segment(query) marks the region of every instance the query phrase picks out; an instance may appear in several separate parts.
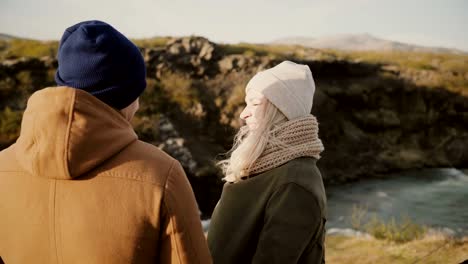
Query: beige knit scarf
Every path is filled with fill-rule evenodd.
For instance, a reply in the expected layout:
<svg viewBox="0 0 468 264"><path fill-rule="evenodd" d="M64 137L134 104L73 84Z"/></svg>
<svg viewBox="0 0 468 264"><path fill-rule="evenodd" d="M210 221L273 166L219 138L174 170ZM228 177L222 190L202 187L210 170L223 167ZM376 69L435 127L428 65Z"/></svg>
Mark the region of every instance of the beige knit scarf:
<svg viewBox="0 0 468 264"><path fill-rule="evenodd" d="M261 155L250 168L248 175L257 174L275 168L288 162L289 161L299 157L313 157L320 160L320 154L324 149L323 145L318 136L318 123L316 119L313 115L308 115L308 116L288 121L279 125L272 130L272 136L284 143L284 146L280 146L268 143L264 151Z"/></svg>

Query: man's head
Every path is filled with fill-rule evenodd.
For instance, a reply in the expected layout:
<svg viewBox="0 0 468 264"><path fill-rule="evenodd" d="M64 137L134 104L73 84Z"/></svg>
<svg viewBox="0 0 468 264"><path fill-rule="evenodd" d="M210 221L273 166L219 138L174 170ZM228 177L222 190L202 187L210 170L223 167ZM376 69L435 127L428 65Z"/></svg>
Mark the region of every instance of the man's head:
<svg viewBox="0 0 468 264"><path fill-rule="evenodd" d="M104 22L94 20L79 23L66 29L61 39L58 54L58 67L55 78L58 85L85 90L110 106L118 110L126 108L136 101L146 87L146 70L144 61L138 48L129 40L110 25Z"/></svg>

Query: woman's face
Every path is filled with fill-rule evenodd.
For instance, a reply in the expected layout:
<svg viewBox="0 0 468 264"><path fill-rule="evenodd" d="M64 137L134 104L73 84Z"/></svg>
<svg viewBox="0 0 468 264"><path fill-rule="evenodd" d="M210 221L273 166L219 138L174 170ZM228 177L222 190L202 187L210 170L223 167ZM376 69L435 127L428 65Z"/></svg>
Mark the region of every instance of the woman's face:
<svg viewBox="0 0 468 264"><path fill-rule="evenodd" d="M245 98L246 106L240 114L240 118L245 121L250 130L253 130L257 128L265 113L267 98L261 93L250 89L247 93Z"/></svg>

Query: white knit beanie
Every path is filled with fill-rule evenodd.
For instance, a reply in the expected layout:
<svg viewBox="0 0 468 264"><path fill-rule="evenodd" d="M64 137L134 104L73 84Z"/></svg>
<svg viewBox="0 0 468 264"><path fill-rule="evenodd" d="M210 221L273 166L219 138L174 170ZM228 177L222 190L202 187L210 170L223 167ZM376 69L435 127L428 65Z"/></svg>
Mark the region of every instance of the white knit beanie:
<svg viewBox="0 0 468 264"><path fill-rule="evenodd" d="M290 120L297 118L306 116L310 114L312 108L315 85L310 69L307 65L297 64L290 61L284 61L274 67L257 73L249 82L246 87L246 92L253 90L260 92L286 116Z"/></svg>

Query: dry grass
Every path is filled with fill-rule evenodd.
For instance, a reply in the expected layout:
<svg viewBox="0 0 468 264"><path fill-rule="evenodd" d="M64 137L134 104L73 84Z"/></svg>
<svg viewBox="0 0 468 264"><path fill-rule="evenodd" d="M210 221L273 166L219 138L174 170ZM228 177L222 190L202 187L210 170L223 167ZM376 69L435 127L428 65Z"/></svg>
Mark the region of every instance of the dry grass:
<svg viewBox="0 0 468 264"><path fill-rule="evenodd" d="M42 57L47 56L55 57L58 49L58 41L44 41L30 40L17 39L9 41L0 41L0 59L12 58L23 57L33 57L38 58Z"/></svg>
<svg viewBox="0 0 468 264"><path fill-rule="evenodd" d="M190 112L195 106L200 104L199 99L200 96L197 91L194 87L192 79L176 73L166 73L161 78L161 86L164 91L169 97L170 100L178 104L184 112Z"/></svg>
<svg viewBox="0 0 468 264"><path fill-rule="evenodd" d="M369 213L366 207L357 205L353 205L352 213L350 218L351 222L351 226L355 229L369 234L376 238L400 243L406 242L422 238L427 234L428 227L416 223L407 215L401 215L398 219L394 217L386 221L377 216L377 214L372 214L368 217Z"/></svg>
<svg viewBox="0 0 468 264"><path fill-rule="evenodd" d="M326 259L327 263L357 263L361 264L372 263L390 264L397 263L460 263L468 258L468 238L460 239L452 239L441 236L427 236L421 239L415 240L405 243L397 243L385 240L381 240L373 238L350 237L338 236L326 236Z"/></svg>
<svg viewBox="0 0 468 264"><path fill-rule="evenodd" d="M271 56L280 59L319 60L323 61L336 60L341 60L374 64L378 64L383 66L396 68L399 73L399 78L405 79L418 85L430 87L442 87L458 93L468 94L468 54L431 53L398 51L344 51L325 49L315 49L294 45L268 45L241 43L233 45L220 45L225 54L243 54L249 56Z"/></svg>
<svg viewBox="0 0 468 264"><path fill-rule="evenodd" d="M242 54L246 56L266 56L277 59L316 60L324 61L337 60L357 61L393 67L398 71L399 77L421 86L434 87L441 87L462 94L468 94L468 54L452 54L394 51L352 51L320 50L294 45L272 45L260 44L240 43L238 44L218 44L219 49L224 55L235 54ZM0 59L20 57L35 57L50 56L55 57L58 46L58 41L18 40L0 41ZM133 39L134 43L143 48L164 47L171 37L157 37L144 39Z"/></svg>
<svg viewBox="0 0 468 264"><path fill-rule="evenodd" d="M19 135L20 131L20 127L22 116L22 111L16 111L12 110L8 107L2 110L4 111L0 111L0 149L8 146L15 141Z"/></svg>
<svg viewBox="0 0 468 264"><path fill-rule="evenodd" d="M139 47L144 48L149 48L164 47L167 43L168 41L172 39L172 37L153 37L155 38L136 39L131 39L132 42Z"/></svg>
<svg viewBox="0 0 468 264"><path fill-rule="evenodd" d="M328 51L335 54L337 58L349 61L358 61L384 65L396 66L399 72L400 77L408 80L418 85L430 87L443 87L451 91L463 94L468 94L468 54L462 54L427 53L417 52L387 51L371 51L361 52L355 51L351 52L339 51Z"/></svg>
<svg viewBox="0 0 468 264"><path fill-rule="evenodd" d="M464 54L431 53L399 51L341 51L331 50L329 51L337 55L337 57L348 60L356 60L382 64L393 64L409 68L424 70L436 70L447 71L468 72L468 55Z"/></svg>

